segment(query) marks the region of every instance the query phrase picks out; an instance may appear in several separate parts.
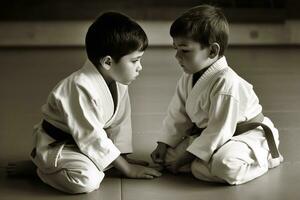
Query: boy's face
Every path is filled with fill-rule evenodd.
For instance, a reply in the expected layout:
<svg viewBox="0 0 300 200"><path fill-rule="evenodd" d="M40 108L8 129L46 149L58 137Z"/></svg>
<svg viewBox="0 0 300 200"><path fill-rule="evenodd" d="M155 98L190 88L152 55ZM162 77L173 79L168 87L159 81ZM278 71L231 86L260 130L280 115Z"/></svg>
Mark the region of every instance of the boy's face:
<svg viewBox="0 0 300 200"><path fill-rule="evenodd" d="M173 39L173 45L176 51L176 53L175 57L178 61L180 65L186 73L191 74L193 74L211 65L211 62L209 56L210 51L208 47L201 47L200 43L193 41L193 40L181 37L176 37L174 38Z"/></svg>
<svg viewBox="0 0 300 200"><path fill-rule="evenodd" d="M123 84L128 85L134 80L136 79L142 69L141 60L141 58L144 52L142 51L135 51L131 53L122 57L119 61L119 62L112 61L111 73L111 77L116 81Z"/></svg>

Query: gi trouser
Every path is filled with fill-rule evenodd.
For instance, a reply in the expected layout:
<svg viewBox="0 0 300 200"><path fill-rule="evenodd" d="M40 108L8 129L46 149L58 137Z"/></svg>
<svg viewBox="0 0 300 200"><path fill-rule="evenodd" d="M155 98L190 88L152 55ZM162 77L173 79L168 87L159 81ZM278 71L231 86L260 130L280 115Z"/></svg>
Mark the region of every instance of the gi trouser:
<svg viewBox="0 0 300 200"><path fill-rule="evenodd" d="M112 165L110 165L103 171L100 171L92 161L78 149L77 145L73 143L55 141L54 139L45 132L41 126L36 126L35 137L39 142L33 141L36 145L31 155L33 161L37 167L37 174L43 182L63 192L74 194L81 193L87 193L98 189L105 175L104 171L108 169L112 167ZM121 146L120 151L123 153L130 153L126 150L132 149L132 144L125 144L123 138L132 138L126 132L122 132L119 134L111 134L110 139L115 142L116 147ZM119 146L118 141L121 141ZM110 130L106 131L110 133Z"/></svg>
<svg viewBox="0 0 300 200"><path fill-rule="evenodd" d="M218 149L216 151L212 156L209 162L207 163L197 158L188 165L183 166L179 171L184 172L190 172L197 178L201 180L213 182L222 182L234 185L245 183L262 175L268 171L268 169L278 166L283 160L282 155L278 158L272 158L269 149L266 145L267 142L263 134L262 128L256 128L236 137L234 137ZM166 162L170 162L176 160L182 154L198 135L191 136L188 136L174 148L168 148L166 156ZM257 140L252 141L251 144L243 141L243 135L246 135L250 133L252 138L257 136ZM265 118L264 123L272 128L273 132L278 131L274 127L272 122L267 118ZM278 137L274 137L278 146L279 143Z"/></svg>
<svg viewBox="0 0 300 200"><path fill-rule="evenodd" d="M99 188L102 181L104 177L104 173L98 169L92 161L86 156L80 152L76 145L71 146L65 145L61 151L59 158L57 160L57 165L46 169L40 168L37 169L37 173L41 180L45 183L61 191L73 194L80 193L87 193L95 190Z"/></svg>

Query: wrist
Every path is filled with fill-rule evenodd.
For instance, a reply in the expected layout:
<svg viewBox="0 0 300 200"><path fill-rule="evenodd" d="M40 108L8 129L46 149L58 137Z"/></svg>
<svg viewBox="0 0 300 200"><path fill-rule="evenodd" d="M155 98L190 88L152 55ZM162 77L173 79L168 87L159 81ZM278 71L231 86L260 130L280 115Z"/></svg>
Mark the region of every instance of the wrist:
<svg viewBox="0 0 300 200"><path fill-rule="evenodd" d="M114 160L112 164L113 164L113 166L124 174L126 175L127 174L130 172L130 165L125 158L122 158L124 157L120 155L117 159Z"/></svg>

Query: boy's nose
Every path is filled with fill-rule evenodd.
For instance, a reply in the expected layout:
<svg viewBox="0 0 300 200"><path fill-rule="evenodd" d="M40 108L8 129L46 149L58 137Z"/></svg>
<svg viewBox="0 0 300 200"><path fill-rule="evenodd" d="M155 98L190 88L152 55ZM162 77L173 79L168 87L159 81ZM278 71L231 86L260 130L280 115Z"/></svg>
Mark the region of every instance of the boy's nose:
<svg viewBox="0 0 300 200"><path fill-rule="evenodd" d="M175 58L178 60L180 60L180 56L178 52L179 51L176 51Z"/></svg>
<svg viewBox="0 0 300 200"><path fill-rule="evenodd" d="M137 70L138 72L142 70L142 68L143 68L141 64L139 64L137 68Z"/></svg>

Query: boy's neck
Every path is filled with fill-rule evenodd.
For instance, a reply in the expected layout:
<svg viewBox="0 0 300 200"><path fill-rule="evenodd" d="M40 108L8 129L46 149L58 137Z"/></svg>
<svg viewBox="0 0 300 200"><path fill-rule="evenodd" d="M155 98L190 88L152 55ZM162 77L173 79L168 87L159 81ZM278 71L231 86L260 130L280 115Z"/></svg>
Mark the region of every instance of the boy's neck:
<svg viewBox="0 0 300 200"><path fill-rule="evenodd" d="M215 57L213 60L212 58L210 65L206 68L208 68L218 61L219 59L223 57L224 56L219 56Z"/></svg>
<svg viewBox="0 0 300 200"><path fill-rule="evenodd" d="M210 66L211 66L221 58L222 56L220 57L219 55L216 59L212 60L212 63L208 66L204 68L193 74L193 76L192 85L194 86L195 84L202 75L207 71Z"/></svg>
<svg viewBox="0 0 300 200"><path fill-rule="evenodd" d="M97 69L104 79L107 85L110 86L111 84L115 82L115 80L113 80L102 66L98 66L100 67L97 67Z"/></svg>
<svg viewBox="0 0 300 200"><path fill-rule="evenodd" d="M193 87L195 84L199 79L207 70L211 65L209 66L204 68L197 72L193 74L192 85Z"/></svg>

